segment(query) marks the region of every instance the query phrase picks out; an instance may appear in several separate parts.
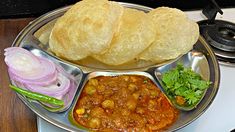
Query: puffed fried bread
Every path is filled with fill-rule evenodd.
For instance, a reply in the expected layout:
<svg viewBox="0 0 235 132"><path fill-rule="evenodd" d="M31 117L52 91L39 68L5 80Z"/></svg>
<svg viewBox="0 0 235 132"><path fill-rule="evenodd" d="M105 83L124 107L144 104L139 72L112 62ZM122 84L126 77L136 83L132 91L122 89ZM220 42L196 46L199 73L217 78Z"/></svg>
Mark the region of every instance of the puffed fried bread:
<svg viewBox="0 0 235 132"><path fill-rule="evenodd" d="M111 44L111 46L108 50L108 51L103 54L99 54L94 56L93 57L102 62L109 65L119 65L127 62L132 60L144 50L154 41L155 37L155 31L153 28L154 24L153 23L147 14L141 11L135 10L136 9L125 8L124 11L123 15L120 22L120 27L119 31L113 38Z"/></svg>
<svg viewBox="0 0 235 132"><path fill-rule="evenodd" d="M152 19L152 20L155 24L156 35L153 44L146 49L140 56L139 58L145 60L152 61L157 63L165 61L170 59L174 59L181 55L186 53L192 49L194 44L196 43L199 37L199 29L198 24L187 18L186 14L180 10L173 8L163 7L159 7L149 12L148 14Z"/></svg>
<svg viewBox="0 0 235 132"><path fill-rule="evenodd" d="M120 20L123 13L123 7L116 2L112 2L105 0L84 0L79 2L74 5L61 17L57 21L54 26L50 35L49 41L49 45L51 49L56 55L73 61L76 60L80 60L84 58L93 54L102 53L109 49L112 38L116 31L118 31Z"/></svg>

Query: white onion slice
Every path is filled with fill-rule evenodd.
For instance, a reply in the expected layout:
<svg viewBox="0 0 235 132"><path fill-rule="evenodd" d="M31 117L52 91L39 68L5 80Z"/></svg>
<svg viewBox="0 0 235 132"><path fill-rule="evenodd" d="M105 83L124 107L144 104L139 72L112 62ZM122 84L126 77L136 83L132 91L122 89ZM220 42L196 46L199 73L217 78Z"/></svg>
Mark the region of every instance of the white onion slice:
<svg viewBox="0 0 235 132"><path fill-rule="evenodd" d="M47 86L43 86L35 85L26 84L26 87L30 90L34 92L36 92L48 95L48 96L52 96L57 98L61 98L63 95L67 93L70 87L70 81L67 77L60 73L59 72L57 80L52 84Z"/></svg>
<svg viewBox="0 0 235 132"><path fill-rule="evenodd" d="M15 79L22 82L23 83L37 84L42 83L42 85L46 85L44 83L48 84L53 82L55 81L57 77L57 73L56 68L54 63L50 61L43 58L40 58L41 63L40 64L40 68L30 72L31 74L26 73L17 71L15 71L9 67L9 69L8 71L12 73L12 75L16 77Z"/></svg>
<svg viewBox="0 0 235 132"><path fill-rule="evenodd" d="M4 53L5 57L5 61L8 67L8 70L10 78L18 85L27 89L31 91L43 94L54 97L58 99L64 99L66 104L70 101L71 92L74 93L75 87L74 83L75 80L73 76L69 74L59 65L54 64L53 62L45 58L38 57L34 55L30 52L22 48L16 47L6 48ZM69 92L68 93L69 90L73 90Z"/></svg>
<svg viewBox="0 0 235 132"><path fill-rule="evenodd" d="M36 84L47 85L55 81L57 77L56 67L54 63L47 59L34 56L32 53L22 48L16 47L11 47L13 48L9 48L5 49L6 52L4 53L5 57L5 61L8 66L8 70L10 74L11 73L15 80L24 83Z"/></svg>
<svg viewBox="0 0 235 132"><path fill-rule="evenodd" d="M74 81L75 80L74 76L73 76L65 71L64 68L63 69L60 65L56 65L56 67L57 71L61 73L68 78L69 78L69 79Z"/></svg>
<svg viewBox="0 0 235 132"><path fill-rule="evenodd" d="M4 52L5 57L5 61L9 68L14 69L16 71L27 73L34 70L39 68L40 66L40 60L38 58L28 51L22 48L21 48L11 47L13 48L9 48L5 49L5 54Z"/></svg>
<svg viewBox="0 0 235 132"><path fill-rule="evenodd" d="M18 76L13 73L12 73L11 69L8 69L8 73L9 73L11 79L25 84L31 84L35 85L46 86L51 84L56 81L58 76L58 72L57 71L50 75L51 76L45 76L47 77L36 80L29 80L22 78Z"/></svg>

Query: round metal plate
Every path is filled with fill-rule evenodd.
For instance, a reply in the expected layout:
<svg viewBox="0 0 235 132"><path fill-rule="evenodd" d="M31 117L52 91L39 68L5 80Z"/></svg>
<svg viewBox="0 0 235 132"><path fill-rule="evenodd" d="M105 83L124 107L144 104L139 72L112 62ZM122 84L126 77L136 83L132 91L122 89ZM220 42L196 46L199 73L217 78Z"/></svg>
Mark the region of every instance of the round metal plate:
<svg viewBox="0 0 235 132"><path fill-rule="evenodd" d="M179 129L187 125L196 119L207 110L210 105L214 99L218 91L220 79L220 72L218 63L216 58L213 52L208 44L204 40L201 36L198 41L194 46L194 50L200 51L206 56L208 63L209 71L208 73L209 79L212 83L206 94L204 98L197 108L189 112L180 112L179 119L171 126L166 131L174 131ZM34 45L38 46L43 49L46 53L50 54L48 51L48 45L46 44L43 45L34 35L34 33L47 23L51 22L65 13L70 7L70 6L62 8L50 12L38 18L33 21L21 31L15 40L12 46L22 47L26 45ZM31 102L25 98L21 96L18 97L34 112L40 117L52 124L66 130L71 131L83 131L75 126L69 122L68 117L69 112L73 106L76 102L73 101L72 105L67 111L60 113L53 113L46 110L38 104ZM140 10L147 12L151 10L151 8L139 5L126 3L121 3L123 6ZM62 60L52 55L54 58L59 60L63 62L80 68L84 71L90 72L91 71L96 71L96 69L94 68L87 67ZM144 69L150 67L144 67L146 68L134 69L136 71L143 71ZM79 87L81 87L81 83Z"/></svg>

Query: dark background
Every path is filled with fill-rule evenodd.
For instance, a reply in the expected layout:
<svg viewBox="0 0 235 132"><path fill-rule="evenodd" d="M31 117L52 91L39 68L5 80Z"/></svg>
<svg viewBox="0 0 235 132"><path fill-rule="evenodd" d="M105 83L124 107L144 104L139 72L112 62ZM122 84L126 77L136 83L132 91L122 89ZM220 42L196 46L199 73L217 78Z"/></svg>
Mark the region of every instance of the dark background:
<svg viewBox="0 0 235 132"><path fill-rule="evenodd" d="M36 17L54 9L67 5L69 5L75 3L80 0L0 0L0 18L11 18L28 17L32 17L32 16ZM209 1L207 0L116 0L114 1L119 1L133 3L139 4L155 8L161 6L166 6L178 8L182 10L192 10L201 9L207 5ZM235 7L235 0L216 0L216 1L220 7L225 8L231 7Z"/></svg>

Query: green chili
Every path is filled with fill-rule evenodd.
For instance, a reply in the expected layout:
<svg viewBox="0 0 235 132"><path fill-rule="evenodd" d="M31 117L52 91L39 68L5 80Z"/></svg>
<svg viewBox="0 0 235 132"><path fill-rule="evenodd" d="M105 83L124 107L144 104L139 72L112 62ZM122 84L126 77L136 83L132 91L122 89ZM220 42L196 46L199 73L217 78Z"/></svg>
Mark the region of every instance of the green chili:
<svg viewBox="0 0 235 132"><path fill-rule="evenodd" d="M23 89L12 85L9 85L10 89L11 88L18 93L27 97L31 99L40 101L50 104L59 106L63 106L64 104L65 103L61 100L57 99L56 98L45 95L39 93L33 92L26 90Z"/></svg>

